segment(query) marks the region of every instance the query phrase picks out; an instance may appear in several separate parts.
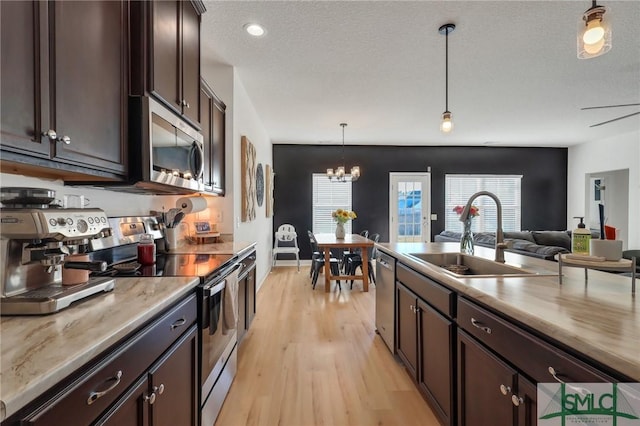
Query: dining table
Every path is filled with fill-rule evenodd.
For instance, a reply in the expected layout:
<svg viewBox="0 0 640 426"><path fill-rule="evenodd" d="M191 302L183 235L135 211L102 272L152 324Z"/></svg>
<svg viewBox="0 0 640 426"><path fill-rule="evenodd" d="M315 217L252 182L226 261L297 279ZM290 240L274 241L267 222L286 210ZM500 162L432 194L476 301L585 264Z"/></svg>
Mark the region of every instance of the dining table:
<svg viewBox="0 0 640 426"><path fill-rule="evenodd" d="M363 284L363 291L368 293L369 281L368 282L369 272L368 249L374 247L374 241L357 234L346 234L344 238L337 238L333 233L320 233L315 235L317 242L318 248L324 252L324 268L325 292L330 292L330 280L362 280ZM330 260L331 255L330 250L336 248L345 248L351 250L361 248L362 266L362 275L355 274L353 275L331 275Z"/></svg>

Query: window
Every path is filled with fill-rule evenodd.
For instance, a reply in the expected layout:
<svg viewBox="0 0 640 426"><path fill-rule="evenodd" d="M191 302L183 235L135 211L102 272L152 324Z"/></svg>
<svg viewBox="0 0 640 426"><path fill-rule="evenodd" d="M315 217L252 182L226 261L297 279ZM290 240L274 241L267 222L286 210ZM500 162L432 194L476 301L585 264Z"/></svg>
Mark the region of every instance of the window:
<svg viewBox="0 0 640 426"><path fill-rule="evenodd" d="M313 187L312 212L313 216L312 225L313 233L334 233L336 225L331 215L331 212L339 208L347 210L352 210L352 182L333 182L328 179L326 174L313 174ZM348 234L352 233L352 221L345 222L345 232Z"/></svg>
<svg viewBox="0 0 640 426"><path fill-rule="evenodd" d="M445 175L445 230L462 232L463 225L458 216L453 210L456 205L464 206L472 195L479 191L488 191L494 193L500 200L502 207L502 223L503 231L521 231L521 175ZM476 199L473 204L479 207L480 215L472 219L472 231L477 232L496 232L497 210L494 200L486 196L481 196Z"/></svg>

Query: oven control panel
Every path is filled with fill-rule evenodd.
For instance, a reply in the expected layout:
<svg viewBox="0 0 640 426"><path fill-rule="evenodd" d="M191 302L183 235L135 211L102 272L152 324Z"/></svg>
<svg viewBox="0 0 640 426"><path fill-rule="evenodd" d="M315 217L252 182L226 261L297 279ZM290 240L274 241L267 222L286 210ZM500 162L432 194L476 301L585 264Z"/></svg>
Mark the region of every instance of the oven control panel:
<svg viewBox="0 0 640 426"><path fill-rule="evenodd" d="M48 239L65 240L92 237L109 228L108 218L102 209L55 209L2 209L0 220L2 224L3 235L10 238L29 239Z"/></svg>

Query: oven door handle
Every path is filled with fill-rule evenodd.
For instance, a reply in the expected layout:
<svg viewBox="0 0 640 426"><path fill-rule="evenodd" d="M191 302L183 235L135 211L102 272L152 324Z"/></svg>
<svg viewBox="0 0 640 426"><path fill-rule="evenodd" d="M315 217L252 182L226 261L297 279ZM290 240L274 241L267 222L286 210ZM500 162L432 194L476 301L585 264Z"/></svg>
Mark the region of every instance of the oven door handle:
<svg viewBox="0 0 640 426"><path fill-rule="evenodd" d="M222 319L223 299L222 293L224 292L226 285L226 280L223 280L205 289L205 298L207 301L207 311L208 317L207 325L203 324L203 329L209 328L209 335L214 335ZM214 303L214 299L219 294L219 304Z"/></svg>
<svg viewBox="0 0 640 426"><path fill-rule="evenodd" d="M204 330L210 327L211 319L212 301L212 297L217 293L223 290L226 286L226 282L224 280L215 284L210 284L203 287L202 314L202 318L201 329Z"/></svg>

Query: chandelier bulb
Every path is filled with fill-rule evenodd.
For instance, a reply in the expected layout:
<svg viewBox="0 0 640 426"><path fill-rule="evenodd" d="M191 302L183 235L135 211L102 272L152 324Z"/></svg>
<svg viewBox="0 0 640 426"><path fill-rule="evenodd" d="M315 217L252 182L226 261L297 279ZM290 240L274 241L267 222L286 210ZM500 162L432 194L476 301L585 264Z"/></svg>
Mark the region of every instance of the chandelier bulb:
<svg viewBox="0 0 640 426"><path fill-rule="evenodd" d="M441 120L440 130L444 133L448 133L452 131L453 127L452 116L451 112L447 111L445 111L442 116L442 122Z"/></svg>

